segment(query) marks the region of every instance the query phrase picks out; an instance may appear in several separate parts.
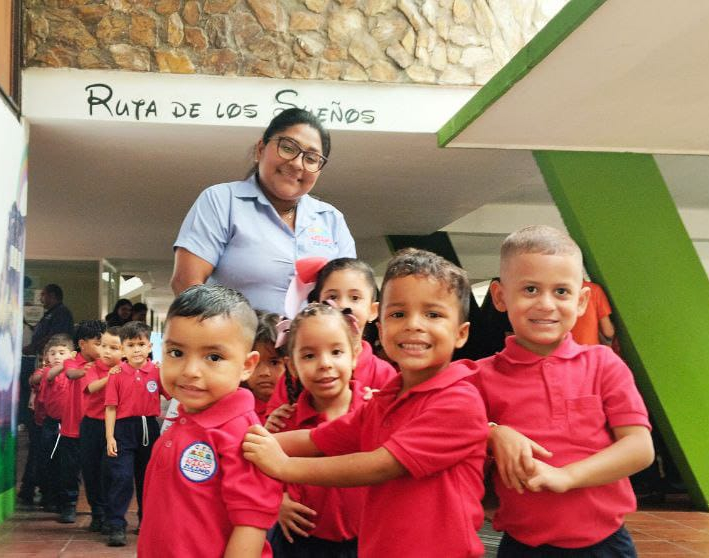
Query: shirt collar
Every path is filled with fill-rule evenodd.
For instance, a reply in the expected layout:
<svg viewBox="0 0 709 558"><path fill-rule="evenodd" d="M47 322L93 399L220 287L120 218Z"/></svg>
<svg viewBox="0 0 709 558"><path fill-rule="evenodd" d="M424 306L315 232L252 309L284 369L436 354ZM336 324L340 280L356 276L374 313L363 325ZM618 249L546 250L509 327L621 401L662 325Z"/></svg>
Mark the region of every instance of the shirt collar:
<svg viewBox="0 0 709 558"><path fill-rule="evenodd" d="M318 417L321 413L314 408L311 402L309 391L304 391L298 396L294 419L296 428L301 426L315 417ZM359 406L358 402L363 400L365 391L363 386L355 380L350 380L349 385L352 392L352 396L348 410L348 412L353 410Z"/></svg>
<svg viewBox="0 0 709 558"><path fill-rule="evenodd" d="M533 352L516 342L516 336L512 335L505 338L505 349L496 355L496 358L504 359L512 364L533 364L546 358L555 357L560 359L567 360L575 357L584 350L583 346L577 344L573 339L571 334L567 333L565 337L557 348L553 352L546 356L540 355Z"/></svg>
<svg viewBox="0 0 709 558"><path fill-rule="evenodd" d="M478 367L476 363L467 359L462 359L450 363L448 367L440 371L434 376L408 390L402 397L406 397L410 394L426 392L444 389L456 383L462 379L468 378L473 376L478 372ZM403 381L401 374L396 374L398 375L387 383L376 396L396 398L402 387Z"/></svg>
<svg viewBox="0 0 709 558"><path fill-rule="evenodd" d="M201 427L206 429L220 426L233 418L254 410L254 399L253 394L248 390L241 387L216 402L210 407L200 412L192 413L186 413L180 404L179 408L179 415L178 419L185 418L194 422Z"/></svg>
<svg viewBox="0 0 709 558"><path fill-rule="evenodd" d="M124 361L121 364L121 371L133 374L137 372L140 372L144 374L151 372L156 369L155 365L151 360L147 360L145 364L139 369L136 369L129 364L128 362Z"/></svg>
<svg viewBox="0 0 709 558"><path fill-rule="evenodd" d="M235 196L241 198L250 198L255 199L261 204L265 206L273 206L263 192L256 179L256 175L254 173L244 181L234 183L234 187L233 191ZM305 194L298 200L298 208L302 210L300 215L310 215L313 213L318 213L332 211L331 206L313 197L309 194Z"/></svg>
<svg viewBox="0 0 709 558"><path fill-rule="evenodd" d="M99 370L103 372L107 372L111 367L103 362L101 359L98 359L93 362L93 364L97 370Z"/></svg>

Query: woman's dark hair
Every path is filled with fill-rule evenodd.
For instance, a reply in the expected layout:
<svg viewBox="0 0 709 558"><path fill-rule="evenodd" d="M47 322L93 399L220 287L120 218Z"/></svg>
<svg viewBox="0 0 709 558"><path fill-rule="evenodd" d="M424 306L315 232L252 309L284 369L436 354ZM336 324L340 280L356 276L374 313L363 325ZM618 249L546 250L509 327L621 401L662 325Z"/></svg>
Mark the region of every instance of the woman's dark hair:
<svg viewBox="0 0 709 558"><path fill-rule="evenodd" d="M116 314L119 308L123 306L129 306L133 309L133 305L130 300L125 298L120 298L122 299L117 300L112 311L113 314Z"/></svg>
<svg viewBox="0 0 709 558"><path fill-rule="evenodd" d="M301 124L305 124L317 130L321 139L323 155L327 158L330 152L331 144L330 134L315 115L306 110L298 108L291 108L282 111L273 118L264 132L261 139L265 145L276 135L290 127ZM246 176L249 177L257 172L258 168L258 162L256 162Z"/></svg>

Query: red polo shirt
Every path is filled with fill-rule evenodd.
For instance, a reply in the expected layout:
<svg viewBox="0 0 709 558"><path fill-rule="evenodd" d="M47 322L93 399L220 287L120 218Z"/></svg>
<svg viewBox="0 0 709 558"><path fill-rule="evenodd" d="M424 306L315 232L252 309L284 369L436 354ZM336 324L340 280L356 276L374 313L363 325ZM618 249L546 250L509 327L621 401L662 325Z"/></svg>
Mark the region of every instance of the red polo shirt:
<svg viewBox="0 0 709 558"><path fill-rule="evenodd" d="M116 405L116 419L138 416L160 416L160 395L162 394L169 399L169 395L164 391L160 382L159 370L152 362L148 361L139 369L135 369L126 362L121 363L121 372L110 376L105 391L105 405Z"/></svg>
<svg viewBox="0 0 709 558"><path fill-rule="evenodd" d="M362 341L362 346L361 351L357 358L357 364L352 376L363 386L374 389L380 389L396 376L397 372L391 364L375 356L371 346L367 341ZM273 394L268 402L266 416L274 410L284 404L288 403L288 398L285 381L285 373L279 379L276 384Z"/></svg>
<svg viewBox="0 0 709 558"><path fill-rule="evenodd" d="M63 421L63 414L67 404L68 394L68 380L63 370L51 381L50 382L46 373L42 381L43 386L41 390L47 416L53 419Z"/></svg>
<svg viewBox="0 0 709 558"><path fill-rule="evenodd" d="M650 428L646 409L630 371L621 359L607 347L599 345L578 345L568 334L561 345L551 354L545 357L532 353L517 343L514 336L507 337L505 349L496 355L479 361L480 372L475 379L486 405L490 420L513 428L553 452L553 457L545 461L557 468L595 454L614 443L612 427L639 425ZM590 546L609 536L623 524L625 514L635 510L636 501L628 478L602 486L576 489L563 494L546 491L535 493L526 491L522 494L505 488L497 474L494 479L500 505L494 519L494 527L531 546L546 544L569 548Z"/></svg>
<svg viewBox="0 0 709 558"><path fill-rule="evenodd" d="M483 521L483 510L480 501L484 493L483 473L488 427L482 400L470 380L477 370L474 362L464 360L455 362L435 376L398 396L403 384L400 374L383 387L368 404L345 416L319 426L310 433L315 445L327 455L334 455L372 451L383 446L406 468L409 474L368 488L359 536L359 554L363 557L419 557L442 556L453 558L483 556L484 549L476 534Z"/></svg>
<svg viewBox="0 0 709 558"><path fill-rule="evenodd" d="M316 537L332 541L348 540L358 536L367 487L339 488L297 484L287 484L287 491L292 499L316 511L318 514L313 521L317 526L309 533ZM310 393L304 390L299 397L294 415L286 421L286 426L283 431L299 429L311 429L327 421L326 417L313 408ZM352 396L349 411L354 411L366 404L364 387L356 381L351 381Z"/></svg>
<svg viewBox="0 0 709 558"><path fill-rule="evenodd" d="M254 397L255 405L254 409L258 417L261 424L265 424L267 417L267 409L268 401L263 401Z"/></svg>
<svg viewBox="0 0 709 558"><path fill-rule="evenodd" d="M72 438L78 438L80 423L84 415L85 398L84 393L84 376L77 379L72 379L67 376L67 394L66 405L62 417L62 436ZM68 359L64 361L64 365L63 376L69 369L82 369L87 362L81 353L78 353L74 359Z"/></svg>
<svg viewBox="0 0 709 558"><path fill-rule="evenodd" d="M146 473L143 506L144 511L138 543L138 556L180 557L197 556L203 558L222 557L233 528L238 525L249 525L266 530L276 522L282 495L282 484L267 476L242 456L241 444L249 426L260 423L253 410L254 400L250 391L240 388L200 413L180 413L173 426L156 441ZM261 557L271 557L270 546L266 543Z"/></svg>
<svg viewBox="0 0 709 558"><path fill-rule="evenodd" d="M32 386L32 390L35 392L34 411L34 421L37 426L41 426L43 423L46 416L45 395L44 395L46 383L46 375L50 367L44 367L35 371L32 375L32 377L39 376L40 380L39 384Z"/></svg>
<svg viewBox="0 0 709 558"><path fill-rule="evenodd" d="M86 375L82 378L85 396L85 416L95 419L105 420L105 387L93 393L88 392L88 385L98 380L105 378L108 374L110 367L98 358L87 371Z"/></svg>

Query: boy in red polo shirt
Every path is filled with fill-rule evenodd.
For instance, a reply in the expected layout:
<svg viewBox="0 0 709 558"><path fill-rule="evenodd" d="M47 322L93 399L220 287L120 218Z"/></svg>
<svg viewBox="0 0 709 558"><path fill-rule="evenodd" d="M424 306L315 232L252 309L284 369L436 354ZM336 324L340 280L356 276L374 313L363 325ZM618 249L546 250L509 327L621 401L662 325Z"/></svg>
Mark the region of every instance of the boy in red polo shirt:
<svg viewBox="0 0 709 558"><path fill-rule="evenodd" d="M145 514L138 541L138 557L253 558L271 556L270 547L265 541L266 531L277 519L282 490L281 484L265 475L241 457L240 446L247 428L260 422L254 411L254 395L238 386L256 367L260 354L252 349L256 327L256 315L242 294L219 285L197 285L189 288L178 296L168 310L163 343L164 353L161 374L166 389L180 402L178 417L156 444L147 472L145 488Z"/></svg>
<svg viewBox="0 0 709 558"><path fill-rule="evenodd" d="M105 403L105 389L109 375L119 373L122 356L122 348L120 338L120 326L107 327L100 338L99 357L86 370L85 375L76 381L82 386L84 397L84 416L80 425L79 447L81 468L87 500L91 508L92 520L88 530L95 532L101 531L108 535L108 524L104 529L104 523L106 512L106 491L107 487L106 470Z"/></svg>
<svg viewBox="0 0 709 558"><path fill-rule="evenodd" d="M501 503L493 521L496 529L505 531L497 555L503 557L607 556L636 557L633 541L623 526L624 515L635 509L635 498L627 476L649 466L654 456L646 409L634 383L632 373L610 348L599 345L578 345L568 333L585 308L589 290L582 286L582 258L580 249L568 235L550 227L533 225L511 234L502 244L500 281L491 285L493 300L498 310L506 311L514 331L500 354L479 361L480 372L475 379L487 408L489 420L506 426L492 427L491 439L498 467L493 480ZM510 427L542 447L527 442L526 450L510 457L495 446L496 431Z"/></svg>
<svg viewBox="0 0 709 558"><path fill-rule="evenodd" d="M74 342L68 334L58 334L51 337L47 344L47 359L50 367L41 382L39 392L41 401L44 405L45 417L42 431L41 452L41 465L42 475L46 483L46 490L43 489L43 497L46 511L58 511L66 499L66 495L62 495L61 464L58 448L61 438L61 425L63 413L66 407L68 380L64 372L64 362L74 357Z"/></svg>
<svg viewBox="0 0 709 558"><path fill-rule="evenodd" d="M86 369L98 358L101 336L106 327L105 322L97 320L84 320L79 323L74 333L74 344L80 349L74 358L65 361L63 373L66 375L67 381L65 406L62 413L61 428L61 436L57 450L60 462L60 516L57 520L61 523L74 523L76 519L76 504L79 490L80 474L79 428L84 412L84 387L81 379L86 375Z"/></svg>
<svg viewBox="0 0 709 558"><path fill-rule="evenodd" d="M368 486L360 528L359 555L365 558L388 556L461 558L483 556L484 549L476 533L482 522L483 468L488 430L483 404L471 380L477 369L471 361L450 362L454 349L466 343L469 326L467 320L470 291L465 272L437 255L422 250L408 249L398 252L389 263L383 282L380 310L380 337L388 356L399 365L401 373L375 393L370 403L347 415L309 430L300 430L272 435L263 427L252 427L243 444L245 457L276 478L286 482L334 486ZM333 457L312 457L325 454Z"/></svg>
<svg viewBox="0 0 709 558"><path fill-rule="evenodd" d="M137 497L139 522L142 517L142 503L143 481L153 445L159 434L157 418L160 414L160 394L167 396L160 383L159 369L148 359L151 348L150 338L151 328L146 323L133 321L121 326L120 335L123 354L127 361L120 364L121 370L118 374L110 375L105 390L105 417L107 464L109 483L106 493L107 503L105 520L109 528L108 546L124 546L126 542L126 524L125 515L133 495L134 481Z"/></svg>

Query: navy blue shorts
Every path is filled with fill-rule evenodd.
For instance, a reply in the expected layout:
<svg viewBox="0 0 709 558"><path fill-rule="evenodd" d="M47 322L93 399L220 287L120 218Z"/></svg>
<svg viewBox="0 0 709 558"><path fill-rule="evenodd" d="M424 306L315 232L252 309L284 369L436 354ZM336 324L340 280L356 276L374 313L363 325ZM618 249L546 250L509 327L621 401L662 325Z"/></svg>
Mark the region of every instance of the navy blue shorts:
<svg viewBox="0 0 709 558"><path fill-rule="evenodd" d="M607 538L593 545L579 548L563 548L550 545L543 545L536 547L529 546L522 543L505 533L502 538L497 554L497 558L637 558L637 553L632 538L627 530L623 526Z"/></svg>

